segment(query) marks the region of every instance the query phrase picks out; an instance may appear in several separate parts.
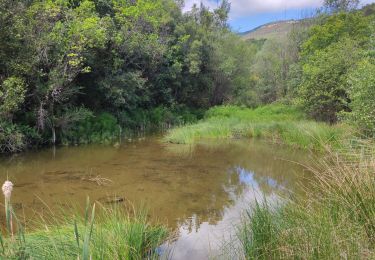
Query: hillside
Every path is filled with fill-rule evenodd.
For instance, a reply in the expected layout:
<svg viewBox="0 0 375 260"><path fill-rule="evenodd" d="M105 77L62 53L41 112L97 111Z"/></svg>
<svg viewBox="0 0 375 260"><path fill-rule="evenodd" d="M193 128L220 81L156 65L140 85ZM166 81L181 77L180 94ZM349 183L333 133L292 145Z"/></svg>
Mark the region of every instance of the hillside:
<svg viewBox="0 0 375 260"><path fill-rule="evenodd" d="M300 23L300 21L296 20L287 20L285 21L281 21L269 23L258 27L252 30L242 33L240 34L246 39L266 39L279 38L287 35L292 29L295 25Z"/></svg>

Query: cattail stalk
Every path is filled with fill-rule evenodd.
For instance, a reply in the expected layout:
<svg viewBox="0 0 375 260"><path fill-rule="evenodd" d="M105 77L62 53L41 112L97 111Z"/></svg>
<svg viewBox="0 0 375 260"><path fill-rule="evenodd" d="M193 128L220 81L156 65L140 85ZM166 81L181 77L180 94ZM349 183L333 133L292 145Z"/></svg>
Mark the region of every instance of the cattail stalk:
<svg viewBox="0 0 375 260"><path fill-rule="evenodd" d="M2 187L2 189L5 199L5 205L6 221L8 230L13 238L13 232L12 213L11 205L10 201L11 195L13 188L13 183L7 180L8 181L5 181Z"/></svg>

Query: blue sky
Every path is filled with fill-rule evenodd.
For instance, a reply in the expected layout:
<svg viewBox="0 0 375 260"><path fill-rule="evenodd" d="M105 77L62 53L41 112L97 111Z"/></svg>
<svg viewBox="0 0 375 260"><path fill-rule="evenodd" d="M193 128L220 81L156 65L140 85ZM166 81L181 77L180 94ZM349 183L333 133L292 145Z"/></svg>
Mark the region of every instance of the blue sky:
<svg viewBox="0 0 375 260"><path fill-rule="evenodd" d="M308 17L312 15L316 9L322 5L323 0L230 0L232 6L230 16L229 22L233 30L239 32L247 31L266 23L275 21L291 19L299 19ZM202 3L211 8L215 8L220 0L185 0L185 11L189 10L193 4L198 4ZM362 0L362 5L375 2L375 0Z"/></svg>

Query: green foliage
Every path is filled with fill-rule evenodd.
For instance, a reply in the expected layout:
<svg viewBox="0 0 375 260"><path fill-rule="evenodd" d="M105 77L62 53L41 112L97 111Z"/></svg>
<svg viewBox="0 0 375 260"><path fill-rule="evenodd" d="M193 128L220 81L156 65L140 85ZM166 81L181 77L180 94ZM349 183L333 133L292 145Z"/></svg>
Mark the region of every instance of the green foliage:
<svg viewBox="0 0 375 260"><path fill-rule="evenodd" d="M349 96L352 101L349 105L351 112L345 114L346 119L351 123L358 127L364 134L371 137L375 137L375 105L374 101L375 93L375 66L369 59L365 59L359 63L355 69L350 73L349 80Z"/></svg>
<svg viewBox="0 0 375 260"><path fill-rule="evenodd" d="M231 34L225 34L220 37L215 45L215 50L213 58L213 63L214 67L212 69L215 74L214 80L216 87L213 94L214 104L220 104L223 102L230 102L234 104L241 104L250 106L256 103L254 96L251 89L249 89L249 81L251 81L251 67L257 50L256 46L243 41L238 37Z"/></svg>
<svg viewBox="0 0 375 260"><path fill-rule="evenodd" d="M356 42L360 46L367 45L371 35L371 31L369 27L370 23L370 18L365 16L360 12L355 12L353 13L341 13L322 18L321 22L313 26L309 32L309 37L302 45L302 58L312 55L317 51L322 51L329 46L338 42L344 38L348 38Z"/></svg>
<svg viewBox="0 0 375 260"><path fill-rule="evenodd" d="M216 117L221 118L229 118L234 117L243 120L251 121L255 122L270 121L288 121L299 120L304 118L304 114L295 107L281 104L274 104L255 108L257 109L250 109L242 107L232 106L222 106L214 107L207 111L205 115L207 119Z"/></svg>
<svg viewBox="0 0 375 260"><path fill-rule="evenodd" d="M117 109L131 108L135 109L139 105L143 103L148 101L148 96L146 93L143 96L139 94L145 91L146 85L145 87L146 81L139 72L128 72L124 73L120 73L117 75L113 75L113 77L104 79L99 86L102 88L106 98L106 101L112 106Z"/></svg>
<svg viewBox="0 0 375 260"><path fill-rule="evenodd" d="M42 143L42 139L38 132L33 128L23 125L18 125L5 121L0 121L0 153L14 153L19 152L23 150L28 147L37 147Z"/></svg>
<svg viewBox="0 0 375 260"><path fill-rule="evenodd" d="M301 60L296 69L297 74L290 81L292 87L297 89L294 95L299 103L312 118L332 123L338 122L338 115L343 114L348 118L361 125L360 128L367 128L360 121L359 111L365 107L361 96L353 93L358 93L365 90L359 90L359 88L365 88L366 83L359 83L360 79L352 75L357 63L371 52L373 28L373 17L364 15L363 11L354 11L350 12L341 12L328 16L324 16L320 18L319 23L312 27L309 33L309 37L302 43ZM357 1L326 1L326 4L338 11L347 11L357 4ZM353 84L357 84L358 88L353 88ZM350 113L352 109L358 111L356 112ZM367 92L368 96L373 93ZM362 119L366 118L363 113Z"/></svg>
<svg viewBox="0 0 375 260"><path fill-rule="evenodd" d="M274 249L277 244L277 235L278 237L280 232L278 229L278 218L267 203L267 201L264 202L264 204L259 204L257 200L254 206L246 212L246 216L243 221L242 224L238 230L237 235L241 243L242 248L243 252L247 259L251 258L260 259L272 259L277 258L277 254Z"/></svg>
<svg viewBox="0 0 375 260"><path fill-rule="evenodd" d="M102 113L96 116L85 117L84 119L77 122L72 126L61 133L61 139L63 144L68 144L72 143L76 144L95 143L110 143L120 138L121 128L118 124L117 119L112 115L108 113Z"/></svg>
<svg viewBox="0 0 375 260"><path fill-rule="evenodd" d="M356 1L327 1L327 6L345 11L310 19L291 25L293 29L288 36L270 40L245 41L230 31L227 22L230 6L229 1L222 1L214 11L203 5L195 6L188 12L182 12L182 2L173 0L105 1L92 0L26 1L0 0L0 114L4 123L19 128L33 129L35 138L14 150L19 150L35 143L68 143L107 142L118 137L119 128L141 130L158 127L164 129L196 120L201 111L216 105L230 104L240 106L255 107L281 100L291 102L293 98L297 99L314 118L335 123L339 111L349 111L351 99L348 92L348 72L371 46L372 22L374 18L359 11L346 12ZM115 117L108 129L102 129L102 118L93 116L108 113ZM20 134L12 143L26 143L19 141L24 130L19 130ZM94 120L99 120L98 126L94 126ZM89 134L90 129L96 133Z"/></svg>
<svg viewBox="0 0 375 260"><path fill-rule="evenodd" d="M341 111L348 111L348 103L350 102L347 91L348 89L348 74L355 64L359 57L357 48L354 42L348 38L343 40L328 47L322 50L318 50L304 62L303 73L301 85L299 91L299 98L302 105L313 118L324 121L333 123L337 121L337 113Z"/></svg>
<svg viewBox="0 0 375 260"><path fill-rule="evenodd" d="M331 11L336 12L344 11L348 11L353 10L357 8L360 2L360 0L324 0L324 6Z"/></svg>
<svg viewBox="0 0 375 260"><path fill-rule="evenodd" d="M323 151L326 146L338 147L351 133L350 128L343 126L332 127L324 123L319 123L306 120L304 114L294 107L283 105L269 105L255 109L242 108L233 106L215 107L207 111L205 119L195 124L172 129L165 138L167 142L187 144L194 144L203 139L253 138L261 138L277 144L283 144L303 149L310 149L318 151Z"/></svg>
<svg viewBox="0 0 375 260"><path fill-rule="evenodd" d="M26 85L24 80L16 77L12 77L5 79L2 83L0 87L0 114L3 116L8 116L12 113L16 112L19 108L20 105L24 102L26 89Z"/></svg>
<svg viewBox="0 0 375 260"><path fill-rule="evenodd" d="M203 112L199 109L191 109L184 106L166 107L161 106L150 110L136 110L127 112L125 111L121 112L119 116L120 124L125 126L130 129L134 129L139 131L152 130L164 130L168 129L172 126L182 125L195 122L203 116Z"/></svg>
<svg viewBox="0 0 375 260"><path fill-rule="evenodd" d="M367 160L363 160L363 154L354 156L362 157L362 161L348 162L348 158L342 157L336 154L331 154L328 159L319 159L316 165L310 169L314 175L314 180L306 194L297 196L282 205L270 205L268 201L251 207L238 229L238 237L241 242L243 256L247 259L335 259L344 256L351 259L371 259L375 257L374 247L375 191L374 180L373 157ZM359 151L348 150L352 156Z"/></svg>
<svg viewBox="0 0 375 260"><path fill-rule="evenodd" d="M21 151L25 148L26 144L25 141L25 137L23 133L14 125L9 123L4 122L0 122L0 152L3 153L13 153Z"/></svg>
<svg viewBox="0 0 375 260"><path fill-rule="evenodd" d="M310 28L312 22L309 19L295 24L288 24L289 30L289 34L278 37L265 40L249 41L256 51L250 68L251 76L247 80L246 92L241 94L241 103L251 107L255 107L259 105L266 104L281 100L288 100L292 99L301 80L301 66L299 61L301 44L305 41L308 29ZM251 102L244 102L242 97L249 95Z"/></svg>
<svg viewBox="0 0 375 260"><path fill-rule="evenodd" d="M213 11L203 5L186 13L182 13L182 6L173 0L109 1L86 0L32 1L20 1L0 0L0 110L2 117L16 126L25 125L35 130L43 139L43 143L83 143L95 141L106 142L118 135L118 121L122 128L144 129L151 126L166 128L172 125L195 120L196 114L180 108L191 107L198 111L214 104L220 104L231 99L235 90L245 86L249 70L248 55L250 49L228 30L227 21L230 4L225 0ZM107 119L90 115L92 110L97 114L108 113L116 117L105 127Z"/></svg>
<svg viewBox="0 0 375 260"><path fill-rule="evenodd" d="M283 98L287 93L287 79L289 67L294 61L292 49L291 43L286 39L280 39L278 40L267 40L264 44L260 52L257 53L255 62L252 69L254 75L257 93L262 104L267 104Z"/></svg>
<svg viewBox="0 0 375 260"><path fill-rule="evenodd" d="M371 30L369 18L364 16L361 12L355 12L351 13L339 13L322 19L321 24L314 25L309 34L309 38L302 44L302 70L300 86L297 95L300 102L305 109L313 118L333 123L337 121L337 114L342 111L349 111L349 103L351 102L348 92L348 75L356 63L361 57L362 53L369 44L370 40Z"/></svg>
<svg viewBox="0 0 375 260"><path fill-rule="evenodd" d="M3 245L3 249L0 253L1 257L7 259L89 259L157 259L156 248L159 246L167 239L168 231L166 227L150 222L144 209L136 212L130 212L122 207L116 207L108 209L104 208L95 209L95 205L91 208L88 204L84 216L73 212L68 214L64 213L59 216L54 215L36 224L34 231L26 232L21 228L17 231L17 239L5 237ZM22 226L18 220L17 226ZM14 220L16 217L13 212Z"/></svg>

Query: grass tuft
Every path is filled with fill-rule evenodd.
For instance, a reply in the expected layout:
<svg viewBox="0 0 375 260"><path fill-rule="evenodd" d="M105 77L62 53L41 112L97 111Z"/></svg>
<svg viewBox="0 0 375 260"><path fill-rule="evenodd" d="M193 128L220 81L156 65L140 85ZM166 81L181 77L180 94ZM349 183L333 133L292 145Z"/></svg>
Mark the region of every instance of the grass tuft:
<svg viewBox="0 0 375 260"><path fill-rule="evenodd" d="M1 258L10 259L125 259L156 259L159 257L156 250L167 238L169 232L164 226L150 223L145 210L136 211L118 207L108 209L103 207L96 213L95 204L92 206L87 206L83 218L78 214L67 214L58 219L52 216L49 222L43 221L37 224L38 227L33 231L29 232L19 232L19 236L15 239L9 238L4 238L3 252L0 253Z"/></svg>
<svg viewBox="0 0 375 260"><path fill-rule="evenodd" d="M166 142L182 144L193 144L203 139L253 138L261 138L276 143L285 144L291 146L305 149L324 150L326 146L339 146L341 142L351 134L351 129L343 125L331 126L323 123L307 120L302 113L295 107L277 104L274 104L254 109L244 108L233 106L223 106L211 108L205 115L205 119L195 124L172 129L165 138Z"/></svg>
<svg viewBox="0 0 375 260"><path fill-rule="evenodd" d="M314 174L314 187L307 190L307 196L298 197L278 207L271 207L265 202L252 207L250 213L246 214L244 219L239 227L238 237L241 242L243 256L247 259L375 259L375 161L374 157L355 161L331 153L328 158L320 160L316 166L311 169Z"/></svg>

